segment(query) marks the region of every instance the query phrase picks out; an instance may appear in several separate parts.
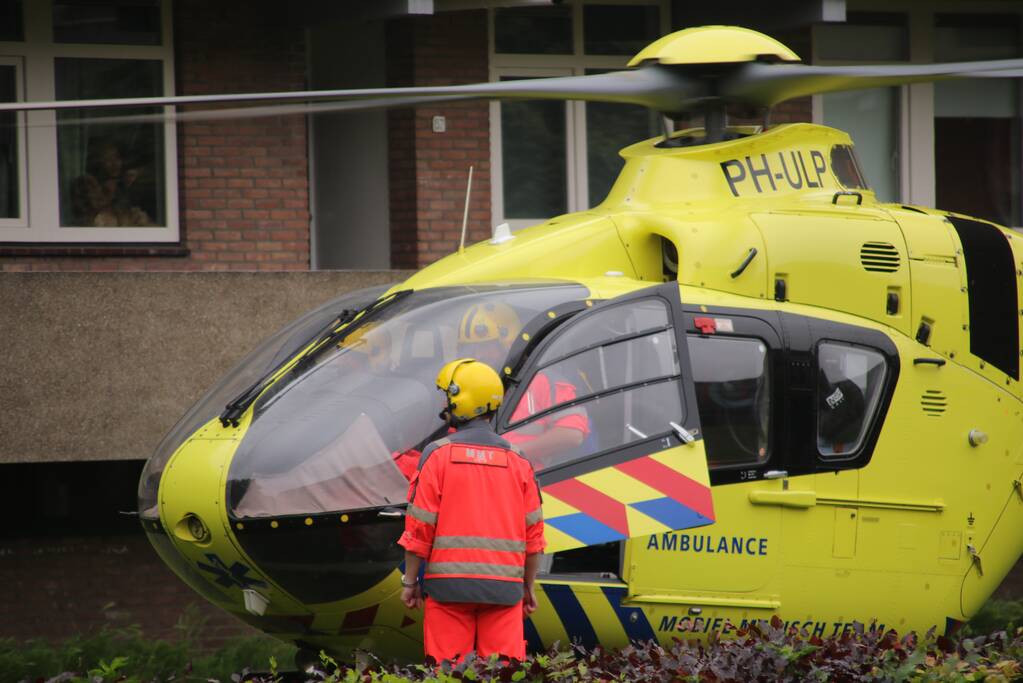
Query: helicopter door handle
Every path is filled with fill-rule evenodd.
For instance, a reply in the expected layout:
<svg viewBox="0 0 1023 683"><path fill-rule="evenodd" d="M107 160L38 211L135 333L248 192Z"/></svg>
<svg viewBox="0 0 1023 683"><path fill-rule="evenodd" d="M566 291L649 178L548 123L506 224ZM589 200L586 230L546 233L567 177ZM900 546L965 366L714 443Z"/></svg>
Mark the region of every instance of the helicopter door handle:
<svg viewBox="0 0 1023 683"><path fill-rule="evenodd" d="M788 473L787 470L769 470L764 473L763 479L783 479L788 477Z"/></svg>
<svg viewBox="0 0 1023 683"><path fill-rule="evenodd" d="M771 505L781 507L804 509L814 507L817 503L816 493L812 491L797 491L793 490L775 491L754 490L749 492L748 498L750 503L754 505Z"/></svg>
<svg viewBox="0 0 1023 683"><path fill-rule="evenodd" d="M862 205L863 197L861 193L856 191L838 191L833 195L832 202L834 206L838 204L839 197L844 196L855 196L857 199L857 205Z"/></svg>
<svg viewBox="0 0 1023 683"><path fill-rule="evenodd" d="M681 441L685 444L692 444L696 441L695 430L691 432L673 421L669 421L669 425Z"/></svg>
<svg viewBox="0 0 1023 683"><path fill-rule="evenodd" d="M924 357L919 358L914 358L913 361L914 366L919 365L923 365L927 364L934 365L938 367L942 367L946 364L946 360L942 358Z"/></svg>
<svg viewBox="0 0 1023 683"><path fill-rule="evenodd" d="M405 516L405 511L400 509L389 508L378 511L378 517L385 517L396 518Z"/></svg>
<svg viewBox="0 0 1023 683"><path fill-rule="evenodd" d="M751 247L741 263L736 270L729 274L733 280L743 273L758 253L758 251L755 247Z"/></svg>

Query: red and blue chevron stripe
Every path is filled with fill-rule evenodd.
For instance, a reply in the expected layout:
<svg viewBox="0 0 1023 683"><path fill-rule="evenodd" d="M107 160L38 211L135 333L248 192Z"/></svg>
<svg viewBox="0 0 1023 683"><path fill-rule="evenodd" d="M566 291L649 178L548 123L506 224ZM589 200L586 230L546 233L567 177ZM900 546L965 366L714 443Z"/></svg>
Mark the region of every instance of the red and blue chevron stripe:
<svg viewBox="0 0 1023 683"><path fill-rule="evenodd" d="M682 457L696 454L680 449L642 457L549 485L543 488L549 545L548 552L574 547L599 544L643 535L704 526L714 522L713 502L705 467L700 477L698 465L689 460L687 470L696 470L696 476L682 471L673 461L685 462Z"/></svg>

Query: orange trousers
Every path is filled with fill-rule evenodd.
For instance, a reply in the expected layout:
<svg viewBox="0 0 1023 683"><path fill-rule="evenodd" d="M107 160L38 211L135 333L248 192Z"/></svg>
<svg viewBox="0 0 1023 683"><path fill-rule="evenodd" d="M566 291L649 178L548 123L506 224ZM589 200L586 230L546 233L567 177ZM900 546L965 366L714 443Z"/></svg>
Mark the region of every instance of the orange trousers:
<svg viewBox="0 0 1023 683"><path fill-rule="evenodd" d="M525 658L525 643L523 630L524 616L521 602L510 606L473 603L442 603L427 597L425 601L424 630L425 654L439 662L445 660L461 661L469 652L475 651L480 657L487 658L492 654L521 660Z"/></svg>

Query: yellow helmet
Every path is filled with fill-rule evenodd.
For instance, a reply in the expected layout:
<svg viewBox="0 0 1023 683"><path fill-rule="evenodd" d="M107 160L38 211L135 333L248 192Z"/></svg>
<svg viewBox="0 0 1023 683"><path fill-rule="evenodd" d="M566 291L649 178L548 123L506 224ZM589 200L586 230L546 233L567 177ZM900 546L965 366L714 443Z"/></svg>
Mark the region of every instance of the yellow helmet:
<svg viewBox="0 0 1023 683"><path fill-rule="evenodd" d="M389 361L390 347L390 335L387 331L378 329L379 323L369 322L349 333L339 344L340 347L364 354L369 357L374 366L383 366Z"/></svg>
<svg viewBox="0 0 1023 683"><path fill-rule="evenodd" d="M487 364L472 358L461 358L445 364L438 373L436 381L437 387L445 393L449 411L455 420L464 422L496 410L501 405L504 389L500 378L496 371Z"/></svg>
<svg viewBox="0 0 1023 683"><path fill-rule="evenodd" d="M521 325L518 315L509 305L501 302L486 302L471 306L463 316L459 329L459 344L476 343L490 341L500 341L505 348L510 348Z"/></svg>

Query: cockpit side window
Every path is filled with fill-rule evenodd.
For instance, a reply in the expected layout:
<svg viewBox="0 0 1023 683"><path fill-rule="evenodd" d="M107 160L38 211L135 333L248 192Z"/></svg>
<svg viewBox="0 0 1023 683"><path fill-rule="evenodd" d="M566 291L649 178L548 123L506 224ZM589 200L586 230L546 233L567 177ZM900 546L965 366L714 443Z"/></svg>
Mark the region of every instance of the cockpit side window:
<svg viewBox="0 0 1023 683"><path fill-rule="evenodd" d="M657 297L610 307L568 328L541 351L536 368L523 391L512 394L514 408L506 419L511 429L502 435L523 451L539 471L645 440L670 431L670 423L682 424L685 413L679 384L680 370L674 332L666 303Z"/></svg>
<svg viewBox="0 0 1023 683"><path fill-rule="evenodd" d="M848 145L834 145L831 150L831 166L837 178L842 186L848 189L869 189L852 147Z"/></svg>
<svg viewBox="0 0 1023 683"><path fill-rule="evenodd" d="M817 346L818 370L817 428L817 445L819 454L826 459L842 459L855 455L860 447L879 405L886 374L886 361L880 352L860 347L825 341Z"/></svg>
<svg viewBox="0 0 1023 683"><path fill-rule="evenodd" d="M771 380L767 349L763 340L752 338L689 335L688 343L709 468L713 469L762 464L769 457L771 404Z"/></svg>

